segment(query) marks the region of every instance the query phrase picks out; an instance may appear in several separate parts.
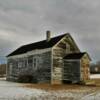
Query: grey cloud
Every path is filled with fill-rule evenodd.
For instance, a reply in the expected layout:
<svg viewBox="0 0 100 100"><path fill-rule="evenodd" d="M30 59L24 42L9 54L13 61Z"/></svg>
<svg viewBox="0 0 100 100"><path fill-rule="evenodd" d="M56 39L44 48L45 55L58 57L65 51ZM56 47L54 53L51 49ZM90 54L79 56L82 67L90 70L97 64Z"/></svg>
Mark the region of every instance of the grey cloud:
<svg viewBox="0 0 100 100"><path fill-rule="evenodd" d="M75 39L81 50L87 50L92 56L94 60L98 60L100 59L99 54L100 47L98 46L100 41L100 33L99 35L100 30L99 25L100 27L100 15L99 11L100 7L100 1L98 0L51 0L1 0L0 3L0 30L3 31L6 36L7 36L7 31L10 37L11 34L11 38L1 37L0 40L1 41L0 46L1 49L5 49L5 52L1 51L1 53L5 55L5 54L9 53L8 47L9 48L12 50L20 45L32 42L43 39L45 38L45 34L44 32L49 29L50 30L54 32L51 34L55 34L55 35L63 33L68 32L72 33L72 35Z"/></svg>
<svg viewBox="0 0 100 100"><path fill-rule="evenodd" d="M19 44L16 42L9 41L2 39L0 39L0 56L6 56L10 53L7 52L12 52L12 50L13 50L17 47L18 47Z"/></svg>

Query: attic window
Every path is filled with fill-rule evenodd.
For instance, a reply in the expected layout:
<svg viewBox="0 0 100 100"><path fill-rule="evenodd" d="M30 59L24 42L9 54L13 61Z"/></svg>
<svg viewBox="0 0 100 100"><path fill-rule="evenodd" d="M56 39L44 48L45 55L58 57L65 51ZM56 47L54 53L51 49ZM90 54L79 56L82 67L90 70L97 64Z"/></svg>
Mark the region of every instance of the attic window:
<svg viewBox="0 0 100 100"><path fill-rule="evenodd" d="M70 51L70 46L67 42L66 47L66 53L69 53Z"/></svg>

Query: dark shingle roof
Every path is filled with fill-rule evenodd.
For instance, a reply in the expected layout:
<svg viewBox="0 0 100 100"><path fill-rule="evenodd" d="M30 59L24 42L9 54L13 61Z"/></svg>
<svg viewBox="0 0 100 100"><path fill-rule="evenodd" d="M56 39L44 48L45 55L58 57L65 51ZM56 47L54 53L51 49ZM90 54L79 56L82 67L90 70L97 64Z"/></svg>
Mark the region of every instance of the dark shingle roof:
<svg viewBox="0 0 100 100"><path fill-rule="evenodd" d="M85 53L86 55L86 52L80 53L82 52L78 53L72 53L65 56L64 59L81 59L82 58Z"/></svg>
<svg viewBox="0 0 100 100"><path fill-rule="evenodd" d="M43 49L52 47L58 42L65 36L69 34L65 34L55 37L51 38L50 41L45 40L33 43L26 45L24 45L17 49L13 52L7 56L7 57L11 56L25 53L29 51L31 51L37 49Z"/></svg>

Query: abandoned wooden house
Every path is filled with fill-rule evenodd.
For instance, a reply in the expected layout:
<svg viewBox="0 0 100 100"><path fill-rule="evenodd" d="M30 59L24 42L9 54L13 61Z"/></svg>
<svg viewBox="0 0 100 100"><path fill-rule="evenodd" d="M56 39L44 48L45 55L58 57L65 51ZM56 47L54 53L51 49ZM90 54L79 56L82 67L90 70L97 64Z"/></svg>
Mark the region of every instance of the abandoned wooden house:
<svg viewBox="0 0 100 100"><path fill-rule="evenodd" d="M27 78L29 78L28 82L29 81L37 83L44 83L57 84L61 84L65 82L65 81L78 82L82 81L87 80L89 79L89 75L90 71L89 70L90 60L91 60L88 54L84 52L85 53L82 53L73 39L69 33L64 34L54 37L51 38L51 36L50 31L47 31L46 34L46 40L41 41L39 42L33 43L26 45L24 45L20 47L13 52L8 55L7 58L7 80L10 81L14 81L18 82L21 78L27 80ZM31 78L29 77L27 76L31 76Z"/></svg>

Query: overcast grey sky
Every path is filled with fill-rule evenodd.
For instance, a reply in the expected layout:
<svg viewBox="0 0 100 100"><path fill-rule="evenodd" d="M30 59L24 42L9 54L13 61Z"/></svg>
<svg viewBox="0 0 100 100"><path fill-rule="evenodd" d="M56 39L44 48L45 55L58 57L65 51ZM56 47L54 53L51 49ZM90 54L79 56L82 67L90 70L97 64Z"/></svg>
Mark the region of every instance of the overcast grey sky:
<svg viewBox="0 0 100 100"><path fill-rule="evenodd" d="M40 40L45 39L45 31L47 30L51 30L53 36L68 32L71 33L71 34L81 50L82 51L86 51L89 53L93 60L100 60L100 45L99 47L100 41L100 0L0 0L0 55L3 56L7 55L8 54L12 51L14 50L21 45L24 44Z"/></svg>

